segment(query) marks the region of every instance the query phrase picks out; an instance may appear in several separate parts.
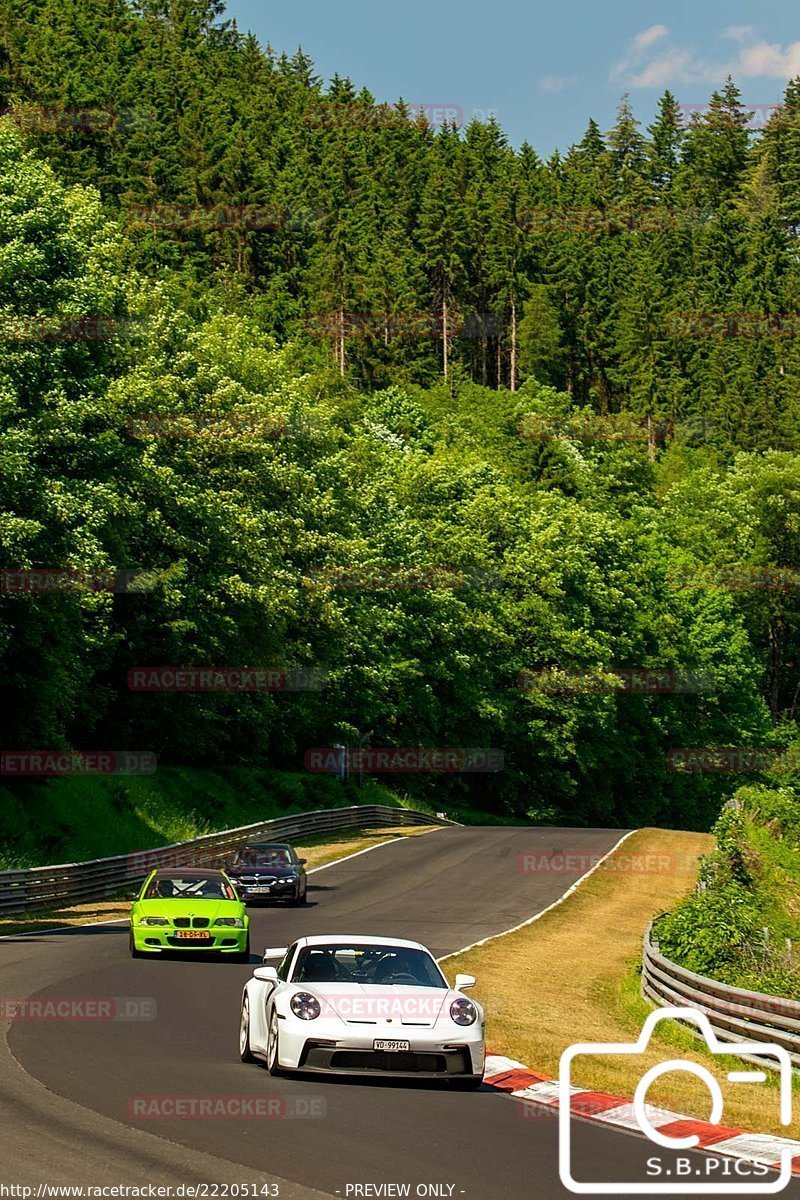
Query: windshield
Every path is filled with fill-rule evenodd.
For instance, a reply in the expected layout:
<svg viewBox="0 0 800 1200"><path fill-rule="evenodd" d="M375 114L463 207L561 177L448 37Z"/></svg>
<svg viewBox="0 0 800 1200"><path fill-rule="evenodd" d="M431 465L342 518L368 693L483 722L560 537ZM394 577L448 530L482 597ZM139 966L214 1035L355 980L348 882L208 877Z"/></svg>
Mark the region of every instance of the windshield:
<svg viewBox="0 0 800 1200"><path fill-rule="evenodd" d="M253 849L249 848L238 852L233 861L233 865L237 867L287 867L292 865L292 859L290 853L286 850L281 848L267 849Z"/></svg>
<svg viewBox="0 0 800 1200"><path fill-rule="evenodd" d="M431 955L423 950L399 946L352 945L345 943L307 946L299 953L291 981L313 983L336 982L383 986L401 984L438 988L444 988L448 986Z"/></svg>
<svg viewBox="0 0 800 1200"><path fill-rule="evenodd" d="M223 878L214 876L204 877L183 877L179 875L155 877L148 886L143 899L195 899L234 900L238 898L231 884Z"/></svg>

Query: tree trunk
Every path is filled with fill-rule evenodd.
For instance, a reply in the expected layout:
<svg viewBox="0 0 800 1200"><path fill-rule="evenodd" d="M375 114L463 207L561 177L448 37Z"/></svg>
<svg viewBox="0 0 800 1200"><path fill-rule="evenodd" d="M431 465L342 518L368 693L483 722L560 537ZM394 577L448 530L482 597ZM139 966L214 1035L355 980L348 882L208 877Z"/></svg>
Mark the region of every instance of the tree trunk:
<svg viewBox="0 0 800 1200"><path fill-rule="evenodd" d="M448 306L445 298L442 304L442 325L443 347L443 368L445 381L448 377Z"/></svg>
<svg viewBox="0 0 800 1200"><path fill-rule="evenodd" d="M782 622L777 618L770 621L768 629L769 657L768 702L773 721L777 722L779 715L780 687L780 679L783 660L783 633Z"/></svg>
<svg viewBox="0 0 800 1200"><path fill-rule="evenodd" d="M338 314L339 329L338 334L338 347L337 358L341 376L345 375L345 334L344 311L341 307Z"/></svg>
<svg viewBox="0 0 800 1200"><path fill-rule="evenodd" d="M510 390L513 394L516 390L517 360L517 331L516 298L512 294L511 307L511 339L510 362Z"/></svg>
<svg viewBox="0 0 800 1200"><path fill-rule="evenodd" d="M649 413L646 420L647 436L648 458L651 462L655 461L656 453L656 447L652 417Z"/></svg>

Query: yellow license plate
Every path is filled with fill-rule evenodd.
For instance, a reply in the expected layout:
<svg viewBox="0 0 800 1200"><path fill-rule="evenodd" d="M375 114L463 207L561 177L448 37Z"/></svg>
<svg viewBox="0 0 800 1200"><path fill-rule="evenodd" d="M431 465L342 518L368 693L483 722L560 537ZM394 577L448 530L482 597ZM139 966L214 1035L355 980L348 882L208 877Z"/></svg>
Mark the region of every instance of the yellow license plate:
<svg viewBox="0 0 800 1200"><path fill-rule="evenodd" d="M192 930L188 931L183 930L175 932L178 939L197 940L202 940L209 939L211 936L210 932L206 931L198 931Z"/></svg>

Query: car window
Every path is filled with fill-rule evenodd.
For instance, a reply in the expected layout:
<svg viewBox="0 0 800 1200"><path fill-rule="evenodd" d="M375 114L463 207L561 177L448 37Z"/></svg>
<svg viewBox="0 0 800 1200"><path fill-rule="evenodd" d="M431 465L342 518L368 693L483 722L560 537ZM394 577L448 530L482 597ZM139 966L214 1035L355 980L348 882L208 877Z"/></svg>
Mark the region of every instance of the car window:
<svg viewBox="0 0 800 1200"><path fill-rule="evenodd" d="M148 886L143 898L148 900L155 899L180 899L184 900L197 899L235 900L239 898L232 886L226 879L213 876L207 877L182 876L178 872L174 875L155 877Z"/></svg>
<svg viewBox="0 0 800 1200"><path fill-rule="evenodd" d="M287 981L289 969L296 947L296 942L288 949L286 954L277 969L278 978L282 981Z"/></svg>
<svg viewBox="0 0 800 1200"><path fill-rule="evenodd" d="M304 947L298 956L291 981L309 983L346 982L383 986L402 985L443 988L448 986L431 956L426 951L407 947L335 944L317 945Z"/></svg>
<svg viewBox="0 0 800 1200"><path fill-rule="evenodd" d="M292 860L288 851L284 849L270 849L266 850L246 849L239 852L234 860L234 865L240 867L285 867L291 865Z"/></svg>

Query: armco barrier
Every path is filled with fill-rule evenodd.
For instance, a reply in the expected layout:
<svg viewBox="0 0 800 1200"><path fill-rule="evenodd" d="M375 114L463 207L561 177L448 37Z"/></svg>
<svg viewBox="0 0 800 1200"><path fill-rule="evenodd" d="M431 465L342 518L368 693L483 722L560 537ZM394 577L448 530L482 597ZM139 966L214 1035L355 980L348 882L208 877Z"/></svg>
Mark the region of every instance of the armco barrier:
<svg viewBox="0 0 800 1200"><path fill-rule="evenodd" d="M644 936L642 989L645 996L660 1006L692 1007L705 1013L720 1040L729 1042L754 1041L777 1043L787 1049L796 1068L800 1067L800 1000L771 996L729 986L697 974L672 962L661 954L650 924ZM775 1067L775 1059L764 1058L764 1065Z"/></svg>
<svg viewBox="0 0 800 1200"><path fill-rule="evenodd" d="M12 913L43 908L52 908L112 897L141 882L154 867L220 866L239 845L256 838L285 840L321 834L345 828L404 825L446 825L455 824L445 818L411 810L378 805L363 805L297 814L205 835L196 839L159 848L91 861L0 872L0 913Z"/></svg>

